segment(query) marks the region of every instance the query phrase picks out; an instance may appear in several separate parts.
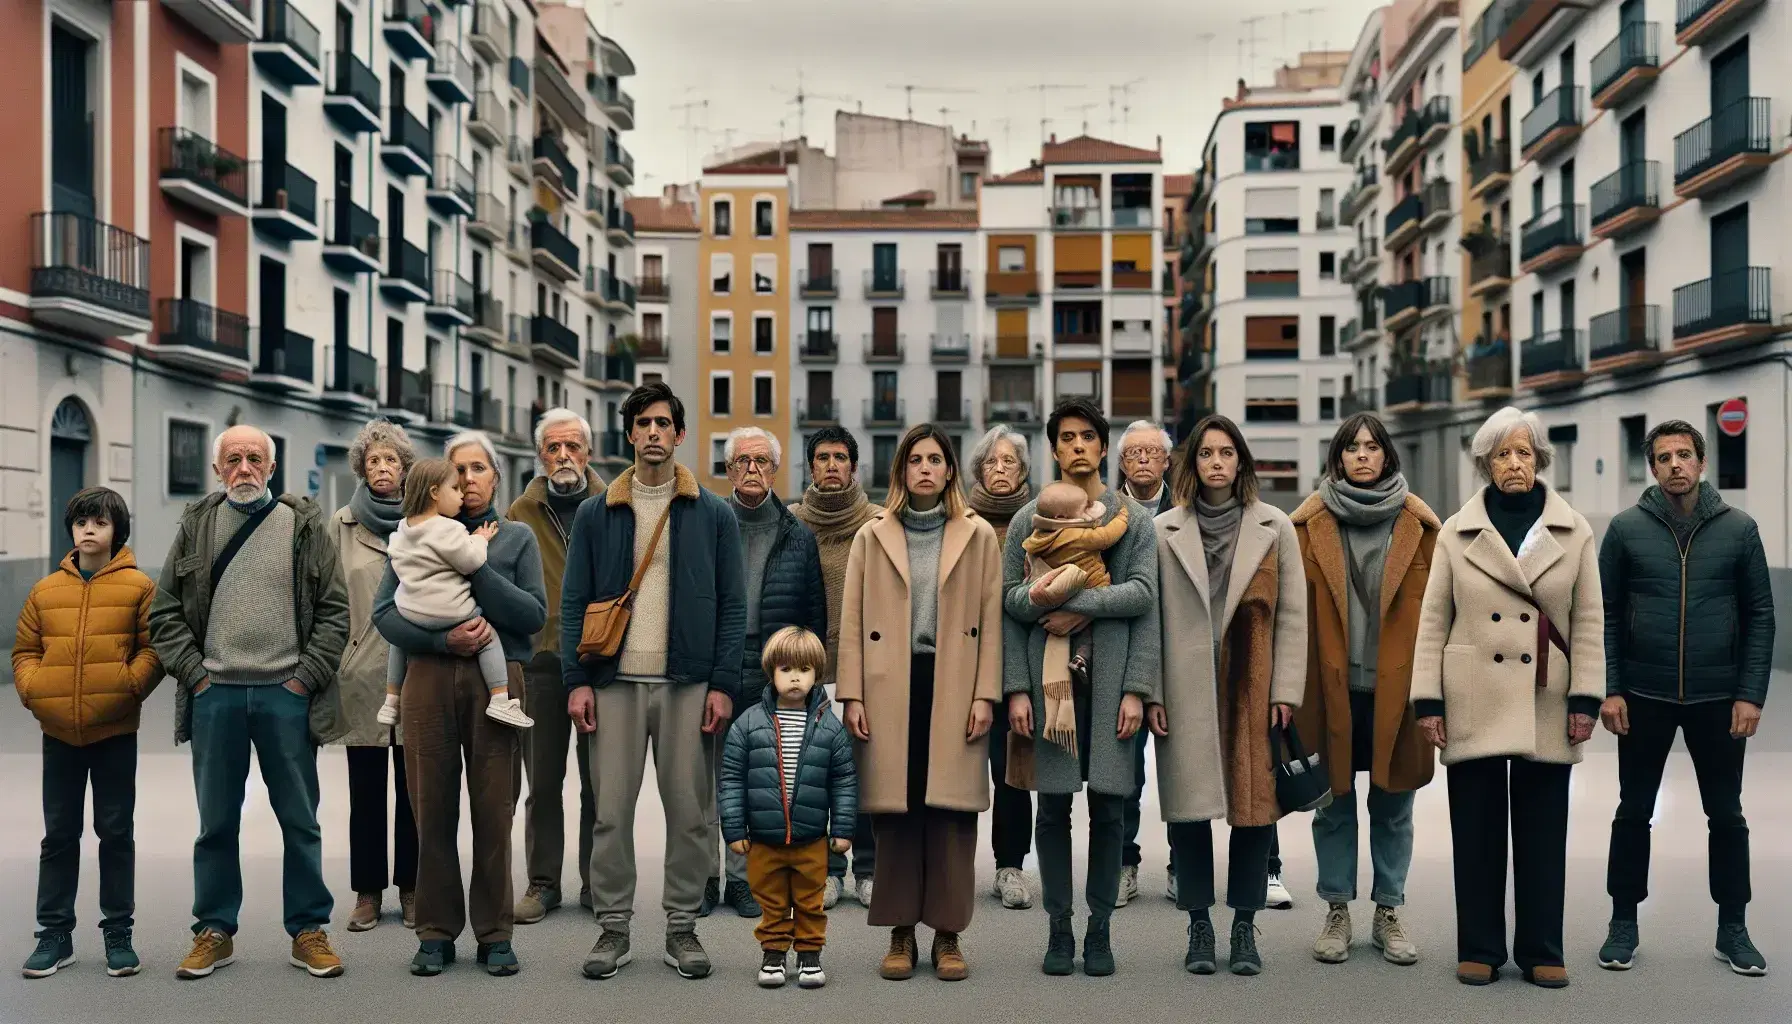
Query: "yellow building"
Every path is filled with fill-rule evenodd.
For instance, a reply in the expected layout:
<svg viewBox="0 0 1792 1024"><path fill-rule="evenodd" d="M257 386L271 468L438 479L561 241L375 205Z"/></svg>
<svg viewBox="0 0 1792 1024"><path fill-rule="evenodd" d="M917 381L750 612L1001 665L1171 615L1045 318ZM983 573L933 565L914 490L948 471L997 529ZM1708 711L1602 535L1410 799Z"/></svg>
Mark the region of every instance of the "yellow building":
<svg viewBox="0 0 1792 1024"><path fill-rule="evenodd" d="M1463 228L1461 321L1459 330L1466 379L1462 396L1471 401L1501 401L1511 396L1517 351L1511 335L1510 287L1513 279L1514 237L1516 233L1508 191L1514 164L1510 91L1515 69L1501 58L1499 37L1525 5L1517 0L1467 0L1462 7L1463 22L1473 25L1464 35L1461 111L1465 172L1457 186Z"/></svg>
<svg viewBox="0 0 1792 1024"><path fill-rule="evenodd" d="M761 426L785 443L789 420L789 314L788 217L795 166L795 150L782 147L704 169L699 185L699 303L695 395L683 395L687 417L687 446L699 446L699 481L720 495L730 492L723 462L723 445L729 432L742 426ZM793 474L800 474L801 453L786 452L778 491L787 492Z"/></svg>

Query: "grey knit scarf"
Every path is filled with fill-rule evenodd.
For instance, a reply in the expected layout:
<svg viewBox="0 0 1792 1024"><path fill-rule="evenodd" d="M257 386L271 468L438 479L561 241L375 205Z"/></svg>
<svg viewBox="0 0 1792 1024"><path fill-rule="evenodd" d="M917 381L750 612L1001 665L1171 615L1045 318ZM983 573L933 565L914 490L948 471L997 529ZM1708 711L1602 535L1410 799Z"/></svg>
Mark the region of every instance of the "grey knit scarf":
<svg viewBox="0 0 1792 1024"><path fill-rule="evenodd" d="M1409 488L1402 474L1396 473L1377 484L1362 487L1347 480L1324 479L1319 490L1321 501L1338 522L1344 548L1348 598L1348 627L1350 638L1350 689L1365 693L1374 691L1380 624L1381 592L1387 554L1396 517L1404 507Z"/></svg>
<svg viewBox="0 0 1792 1024"><path fill-rule="evenodd" d="M1211 625L1217 630L1225 608L1231 567L1243 511L1242 503L1234 493L1219 505L1211 505L1198 495L1194 503L1206 561L1209 584Z"/></svg>
<svg viewBox="0 0 1792 1024"><path fill-rule="evenodd" d="M382 539L389 537L403 517L401 499L382 498L372 492L365 481L358 483L349 501L349 508L357 523Z"/></svg>
<svg viewBox="0 0 1792 1024"><path fill-rule="evenodd" d="M997 496L987 490L980 481L973 484L968 496L968 502L978 515L999 529L1006 527L1016 513L1034 497L1033 489L1030 484L1025 482L1010 495Z"/></svg>

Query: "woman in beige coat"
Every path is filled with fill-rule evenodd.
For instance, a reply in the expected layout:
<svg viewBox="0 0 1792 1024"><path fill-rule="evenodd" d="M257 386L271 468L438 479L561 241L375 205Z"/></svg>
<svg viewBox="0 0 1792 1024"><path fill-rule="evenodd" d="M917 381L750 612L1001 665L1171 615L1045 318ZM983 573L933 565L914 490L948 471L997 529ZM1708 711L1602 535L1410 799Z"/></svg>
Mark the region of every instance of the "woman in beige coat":
<svg viewBox="0 0 1792 1024"><path fill-rule="evenodd" d="M974 903L978 815L990 806L987 739L1002 685L1001 557L992 527L967 507L958 486L958 461L948 438L929 423L911 429L897 448L886 507L857 533L849 553L841 614L837 690L848 729L859 742L860 810L871 816L878 852L868 923L892 928L890 949L880 969L887 979L912 977L917 959L916 925L923 922L935 930L931 960L941 980L960 980L969 973L958 936L970 924Z"/></svg>
<svg viewBox="0 0 1792 1024"><path fill-rule="evenodd" d="M1447 773L1452 822L1460 981L1475 986L1492 982L1507 958L1505 919L1508 814L1510 823L1516 928L1511 953L1527 981L1551 989L1568 985L1562 948L1570 766L1580 760L1605 692L1602 601L1594 536L1585 518L1536 477L1551 464L1553 452L1537 416L1508 407L1496 412L1475 434L1470 451L1487 485L1443 525L1435 549L1414 650L1411 695L1419 726L1441 753Z"/></svg>
<svg viewBox="0 0 1792 1024"><path fill-rule="evenodd" d="M388 564L387 539L401 519L403 482L416 458L413 445L403 428L381 418L363 426L349 447L349 466L359 481L348 503L334 514L332 522L350 606L350 633L337 678L347 732L338 742L348 746L350 880L357 899L346 926L352 931L370 930L379 924L384 889L390 884L398 888L404 925L412 926L417 857L417 832L409 798L400 728L380 725L375 717L385 695L388 645L373 624L373 602ZM392 816L387 822L387 778L391 778ZM391 870L388 874L388 837L392 848Z"/></svg>
<svg viewBox="0 0 1792 1024"><path fill-rule="evenodd" d="M1215 900L1211 820L1224 817L1230 825L1227 903L1234 910L1229 961L1233 974L1256 975L1263 967L1255 941L1254 914L1266 905L1270 848L1281 813L1275 794L1270 724L1287 725L1302 699L1306 681L1307 634L1306 583L1298 541L1288 515L1259 499L1253 460L1241 431L1228 417L1213 415L1200 422L1178 455L1173 495L1177 507L1156 517L1163 645L1161 695L1147 711L1157 756L1160 808L1169 827L1179 906L1190 913L1185 969L1201 975L1216 971L1215 933L1208 913Z"/></svg>

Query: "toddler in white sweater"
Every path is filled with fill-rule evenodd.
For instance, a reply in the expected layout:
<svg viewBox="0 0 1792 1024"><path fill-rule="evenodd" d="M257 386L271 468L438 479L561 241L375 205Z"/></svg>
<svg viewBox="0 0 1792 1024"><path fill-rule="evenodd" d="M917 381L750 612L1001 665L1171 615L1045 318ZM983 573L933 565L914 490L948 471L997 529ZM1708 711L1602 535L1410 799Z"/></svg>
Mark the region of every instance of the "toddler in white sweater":
<svg viewBox="0 0 1792 1024"><path fill-rule="evenodd" d="M450 629L481 615L468 578L486 563L489 539L498 532L498 523L489 522L469 533L455 517L461 511L462 497L455 468L447 460L431 459L416 462L404 484L403 520L388 540L388 556L398 581L395 606L404 619L424 629ZM495 639L480 650L477 657L483 679L491 690L486 716L517 728L530 728L535 722L522 711L520 701L509 696L509 677L502 646ZM375 717L381 724L392 725L400 721L399 700L407 665L406 654L393 644L388 658L388 682L385 702Z"/></svg>

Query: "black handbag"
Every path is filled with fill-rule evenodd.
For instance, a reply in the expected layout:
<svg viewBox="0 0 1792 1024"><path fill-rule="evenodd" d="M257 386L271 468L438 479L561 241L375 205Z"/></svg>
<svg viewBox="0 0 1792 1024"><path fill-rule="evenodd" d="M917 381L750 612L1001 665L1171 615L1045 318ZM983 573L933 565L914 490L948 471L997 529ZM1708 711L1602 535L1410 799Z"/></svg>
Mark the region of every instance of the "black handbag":
<svg viewBox="0 0 1792 1024"><path fill-rule="evenodd" d="M1322 769L1318 752L1308 754L1300 742L1294 726L1291 722L1285 729L1272 725L1270 732L1271 746L1275 761L1275 787L1278 804L1284 814L1319 810L1329 805L1333 798L1326 773Z"/></svg>

